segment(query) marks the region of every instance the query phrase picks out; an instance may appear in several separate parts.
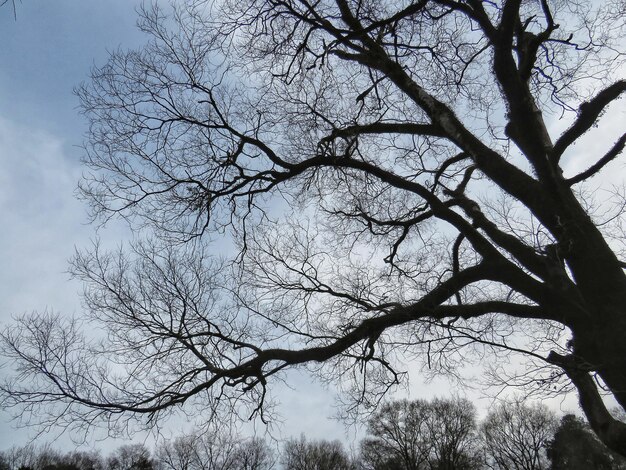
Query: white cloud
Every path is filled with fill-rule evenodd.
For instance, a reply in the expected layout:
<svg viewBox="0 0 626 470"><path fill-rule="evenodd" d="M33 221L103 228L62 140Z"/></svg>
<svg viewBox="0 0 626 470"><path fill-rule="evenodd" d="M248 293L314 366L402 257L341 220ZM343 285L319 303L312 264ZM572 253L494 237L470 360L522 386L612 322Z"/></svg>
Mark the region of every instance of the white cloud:
<svg viewBox="0 0 626 470"><path fill-rule="evenodd" d="M0 235L0 321L7 322L11 315L36 310L50 309L72 313L78 309L77 285L68 282L67 261L72 254L74 245L88 238L89 229L83 224L86 219L83 205L73 196L80 169L66 157L66 144L58 137L36 129L25 128L0 117L0 160L2 164L0 175L0 218L2 222Z"/></svg>

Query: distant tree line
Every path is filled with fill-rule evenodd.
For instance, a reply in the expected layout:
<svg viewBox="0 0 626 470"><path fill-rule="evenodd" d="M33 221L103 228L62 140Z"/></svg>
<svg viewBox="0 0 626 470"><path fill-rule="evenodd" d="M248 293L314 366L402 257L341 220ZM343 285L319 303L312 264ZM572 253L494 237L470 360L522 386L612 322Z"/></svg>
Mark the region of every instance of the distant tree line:
<svg viewBox="0 0 626 470"><path fill-rule="evenodd" d="M47 446L30 445L23 447L15 447L0 453L0 470L269 470L275 467L275 455L265 440L255 438L247 439L227 433L213 432L200 434L188 434L161 443L153 453L143 444L132 444L122 445L108 456L103 456L97 451L77 451L62 453Z"/></svg>
<svg viewBox="0 0 626 470"><path fill-rule="evenodd" d="M626 459L606 448L595 435L586 422L570 413L560 419L544 405L530 405L520 401L504 402L494 407L480 423L477 419L475 407L469 400L454 399L414 400L400 400L387 403L368 419L367 435L351 456L340 441L311 440L303 436L285 441L279 454L262 438L246 438L224 431L189 434L162 442L152 453L144 444L122 445L105 458L98 451L77 451L61 453L48 446L15 447L0 453L0 470L298 470L581 470L585 469L608 470L626 470Z"/></svg>

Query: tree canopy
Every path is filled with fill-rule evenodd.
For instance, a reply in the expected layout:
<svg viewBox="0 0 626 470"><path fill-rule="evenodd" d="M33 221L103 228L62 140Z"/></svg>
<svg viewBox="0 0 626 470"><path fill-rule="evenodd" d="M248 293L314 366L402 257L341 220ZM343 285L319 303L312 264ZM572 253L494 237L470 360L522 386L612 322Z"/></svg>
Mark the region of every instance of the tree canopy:
<svg viewBox="0 0 626 470"><path fill-rule="evenodd" d="M224 411L266 420L272 383L283 378L287 368L306 366L343 385L348 406L373 406L392 387L404 380L403 364L413 357L423 361L425 374L457 374L473 361L484 367L491 384L521 386L550 396L575 389L592 428L606 445L626 455L626 425L611 416L601 398L602 389L626 407L626 277L624 273L623 190L614 190L613 199L593 198L590 183L605 168L618 166L626 134L607 135L604 116L626 89L623 73L625 11L620 1L338 0L195 0L175 7L171 16L156 6L143 9L139 26L152 38L142 50L116 51L77 92L90 127L85 146L86 174L79 187L97 222L121 216L134 228L137 238L129 249L108 253L97 245L75 255L72 274L85 281L85 318L70 320L47 314L27 315L2 333L2 352L10 361L0 399L24 419L43 426L64 423L83 428L103 421L114 427L134 418L149 427L175 409L212 419ZM599 153L585 155L588 168L572 171L576 146L588 132L601 142ZM525 362L521 369L505 368L517 356Z"/></svg>
<svg viewBox="0 0 626 470"><path fill-rule="evenodd" d="M299 439L290 439L284 443L282 459L282 468L285 470L357 470L344 450L340 441L308 441L303 434Z"/></svg>
<svg viewBox="0 0 626 470"><path fill-rule="evenodd" d="M570 469L575 470L588 468L614 470L626 468L626 462L623 457L612 452L599 442L584 421L573 415L569 414L562 417L560 424L548 448L548 454L552 462L551 470Z"/></svg>
<svg viewBox="0 0 626 470"><path fill-rule="evenodd" d="M495 470L547 470L551 467L547 451L553 441L558 423L556 415L545 406L537 404L533 405L518 401L506 403L501 403L489 412L481 426L481 432L486 460L488 467Z"/></svg>
<svg viewBox="0 0 626 470"><path fill-rule="evenodd" d="M483 468L477 436L475 409L472 403L465 399L435 399L430 402L422 400L403 400L387 403L369 418L367 430L369 436L361 442L361 460L364 469L379 470L395 469L406 470L436 469L441 470L465 470Z"/></svg>
<svg viewBox="0 0 626 470"><path fill-rule="evenodd" d="M262 438L245 438L237 432L223 426L210 430L198 430L167 439L161 438L151 452L144 444L123 444L104 458L96 451L58 452L47 445L39 446L13 447L0 453L0 470L17 470L27 468L34 470L183 470L346 470L542 470L568 468L594 468L623 469L625 459L607 449L580 418L570 415L563 417L560 427L554 413L542 406L517 401L499 403L480 424L476 421L474 405L466 399L455 398L430 400L402 400L387 402L368 419L366 436L360 440L359 450L353 448L349 455L340 441L310 440L304 435L282 441L279 453Z"/></svg>

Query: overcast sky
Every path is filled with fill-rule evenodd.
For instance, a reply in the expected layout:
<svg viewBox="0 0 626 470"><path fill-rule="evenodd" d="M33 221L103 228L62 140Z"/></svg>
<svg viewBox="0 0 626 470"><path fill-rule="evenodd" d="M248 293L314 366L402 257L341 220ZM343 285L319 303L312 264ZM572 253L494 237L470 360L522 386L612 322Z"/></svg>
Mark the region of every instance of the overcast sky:
<svg viewBox="0 0 626 470"><path fill-rule="evenodd" d="M135 27L135 2L131 0L25 0L17 4L17 20L9 4L0 9L0 315L0 322L9 323L13 315L48 310L70 315L80 312L79 285L68 281L67 261L76 247L86 247L95 232L94 227L87 225L85 206L73 196L81 172L79 147L86 125L76 110L77 100L72 93L72 88L87 78L91 65L105 62L108 50L136 47L144 40ZM314 438L344 438L344 427L329 419L333 412L330 396L320 385L313 384L300 375L293 375L294 390L281 393L281 413L287 417L282 435L297 435L302 432ZM15 431L5 414L0 414L0 450L14 444L23 445L32 431ZM414 380L412 398L448 394L443 382L426 387L418 380ZM121 241L125 236L122 228L112 227L100 234L113 241ZM571 397L562 407L571 411L576 401ZM576 167L585 165L582 157L571 164ZM63 438L56 443L66 445L67 439Z"/></svg>
<svg viewBox="0 0 626 470"><path fill-rule="evenodd" d="M14 19L11 5L0 8L0 191L0 322L9 323L12 316L30 312L48 310L71 315L80 311L79 285L68 282L67 262L75 247L84 246L94 234L94 229L88 225L84 206L73 195L80 172L80 144L85 128L83 121L76 111L77 101L72 92L73 87L86 79L92 64L105 61L107 50L140 44L141 37L135 28L134 2L126 0L88 1L44 0L27 0L17 4L17 19ZM8 421L8 414L0 414L0 448L24 444L34 430L16 432Z"/></svg>
<svg viewBox="0 0 626 470"><path fill-rule="evenodd" d="M54 0L25 0L17 5L17 21L10 6L0 8L0 322L7 324L14 315L47 310L69 315L80 313L80 284L70 281L67 272L67 262L76 247L86 247L95 234L95 228L88 225L85 206L75 198L75 189L82 170L80 163L82 137L85 131L85 122L77 111L78 101L71 90L87 78L91 67L106 60L108 50L137 47L145 39L135 27L137 2L130 0ZM332 398L320 385L312 383L301 375L293 375L294 389L280 393L281 411L286 418L281 434L287 436L303 433L316 438L344 438L344 428L329 418L333 415ZM0 413L0 450L27 442L36 430L15 430L6 413ZM112 243L122 242L126 234L122 228L113 226L98 234ZM53 443L60 447L70 446L66 435ZM39 437L37 442L57 438L51 434ZM98 447L111 448L118 443L97 443Z"/></svg>

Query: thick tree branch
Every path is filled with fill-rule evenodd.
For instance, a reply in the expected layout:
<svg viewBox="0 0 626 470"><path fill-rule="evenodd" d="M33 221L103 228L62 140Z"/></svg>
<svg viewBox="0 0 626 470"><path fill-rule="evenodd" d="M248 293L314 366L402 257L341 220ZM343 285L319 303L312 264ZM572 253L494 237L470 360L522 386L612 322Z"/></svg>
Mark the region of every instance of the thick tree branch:
<svg viewBox="0 0 626 470"><path fill-rule="evenodd" d="M552 157L553 161L557 163L567 148L592 127L598 118L609 104L618 98L626 89L626 80L620 80L601 91L591 100L580 105L578 117L571 127L563 133L554 145Z"/></svg>
<svg viewBox="0 0 626 470"><path fill-rule="evenodd" d="M500 35L499 39L502 47L512 50L513 40L515 28L519 22L519 11L522 1L523 0L506 0L502 8L501 19L498 29Z"/></svg>
<svg viewBox="0 0 626 470"><path fill-rule="evenodd" d="M549 263L547 259L513 235L500 230L493 222L488 219L480 209L479 205L462 194L454 195L453 193L454 198L463 209L467 216L473 220L473 224L484 231L497 245L501 247L509 253L528 270L546 281L549 277Z"/></svg>
<svg viewBox="0 0 626 470"><path fill-rule="evenodd" d="M507 161L483 143L464 126L452 110L413 81L402 67L386 55L385 51L374 43L369 53L352 56L344 56L348 60L355 60L363 64L380 70L384 73L419 106L428 114L434 124L438 126L454 144L471 156L480 170L491 178L501 187L510 194L522 201L533 210L542 221L550 221L553 217L553 212L549 211L537 181Z"/></svg>
<svg viewBox="0 0 626 470"><path fill-rule="evenodd" d="M538 306L532 305L517 304L503 301L486 301L469 304L457 305L442 305L433 310L431 317L439 319L454 317L459 317L465 319L475 318L490 313L501 313L513 317L522 319L522 318L545 319L552 316L547 314L543 308Z"/></svg>
<svg viewBox="0 0 626 470"><path fill-rule="evenodd" d="M292 365L313 361L323 362L342 353L355 344L387 329L424 318L441 318L456 316L468 319L491 313L500 312L513 316L523 316L529 313L533 318L550 319L551 315L537 307L496 301L459 305L440 305L462 288L479 280L493 278L494 268L487 263L468 268L451 277L432 290L419 301L409 306L398 307L386 314L365 320L349 333L327 345L299 350L272 349L264 351L248 362L226 372L230 376L237 376L250 368L255 370L272 361L279 361Z"/></svg>
<svg viewBox="0 0 626 470"><path fill-rule="evenodd" d="M478 231L476 227L458 214L421 184L407 180L391 172L364 161L344 157L340 158L314 157L293 167L297 175L316 167L352 168L364 171L395 187L413 192L423 198L430 206L434 216L449 223L462 233L483 258L492 262L500 263L497 280L501 280L538 303L546 303L553 308L552 319L563 321L570 317L585 314L584 306L575 290L564 296L547 295L547 290L530 276L509 261ZM519 261L531 271L547 279L551 279L543 259L532 250L510 235L502 233L477 210L470 206L467 210L471 217L480 222L497 243L512 251L513 256L519 257ZM559 302L565 302L569 308L558 307ZM282 178L289 179L293 175Z"/></svg>
<svg viewBox="0 0 626 470"><path fill-rule="evenodd" d="M586 180L594 175L621 154L626 144L626 133L624 133L604 156L593 165L586 170L573 177L567 179L566 181L570 186Z"/></svg>
<svg viewBox="0 0 626 470"><path fill-rule="evenodd" d="M354 32L349 33L346 37L348 39L352 39L363 34L367 34L377 29L383 28L386 26L397 23L397 22L411 17L417 14L427 6L429 0L421 0L410 5L387 18L373 22L366 27ZM343 10L344 9L349 7L341 2Z"/></svg>
<svg viewBox="0 0 626 470"><path fill-rule="evenodd" d="M390 122L377 122L377 123L349 126L344 128L334 129L329 136L322 139L321 142L331 141L337 138L348 137L352 137L364 134L406 134L420 136L445 137L446 136L441 129L434 125L430 124L400 122L396 123Z"/></svg>
<svg viewBox="0 0 626 470"><path fill-rule="evenodd" d="M580 404L592 428L603 443L609 448L622 455L626 455L626 424L614 418L607 409L595 383L588 370L572 355L564 356L552 351L548 357L548 361L563 368L578 391Z"/></svg>

